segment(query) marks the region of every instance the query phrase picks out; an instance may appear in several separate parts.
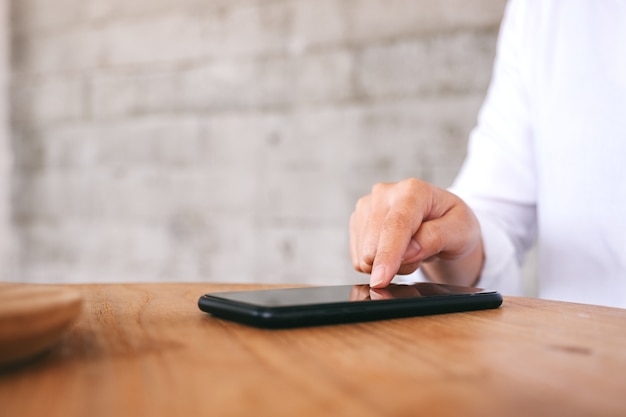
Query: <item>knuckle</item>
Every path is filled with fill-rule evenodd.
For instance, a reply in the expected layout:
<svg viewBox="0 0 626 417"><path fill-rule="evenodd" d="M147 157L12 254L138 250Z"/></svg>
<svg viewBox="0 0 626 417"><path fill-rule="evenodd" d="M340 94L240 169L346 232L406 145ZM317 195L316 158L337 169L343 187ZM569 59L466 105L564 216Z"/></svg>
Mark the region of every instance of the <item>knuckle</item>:
<svg viewBox="0 0 626 417"><path fill-rule="evenodd" d="M372 194L379 194L386 193L388 190L391 184L387 183L380 182L375 184L374 184L372 188Z"/></svg>
<svg viewBox="0 0 626 417"><path fill-rule="evenodd" d="M365 262L361 262L357 270L360 272L367 273L371 273L372 269L372 266L369 264Z"/></svg>
<svg viewBox="0 0 626 417"><path fill-rule="evenodd" d="M355 210L358 211L362 211L366 209L370 206L370 202L371 198L369 194L358 199L356 203Z"/></svg>
<svg viewBox="0 0 626 417"><path fill-rule="evenodd" d="M388 214L384 221L382 227L384 231L391 230L396 230L401 229L399 230L409 229L411 223L409 217L405 214L401 212L394 212Z"/></svg>
<svg viewBox="0 0 626 417"><path fill-rule="evenodd" d="M361 267L367 269L369 266L370 270L377 255L377 251L375 247L371 245L366 245L361 255Z"/></svg>
<svg viewBox="0 0 626 417"><path fill-rule="evenodd" d="M407 178L399 182L400 187L406 192L411 193L416 193L421 191L428 187L428 184L423 181L416 178Z"/></svg>

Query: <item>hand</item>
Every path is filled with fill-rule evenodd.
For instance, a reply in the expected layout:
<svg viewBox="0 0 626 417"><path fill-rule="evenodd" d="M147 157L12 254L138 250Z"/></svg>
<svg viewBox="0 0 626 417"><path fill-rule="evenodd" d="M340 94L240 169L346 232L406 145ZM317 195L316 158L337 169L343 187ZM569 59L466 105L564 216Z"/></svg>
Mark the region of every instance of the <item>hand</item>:
<svg viewBox="0 0 626 417"><path fill-rule="evenodd" d="M350 220L350 253L355 270L371 274L370 286L374 288L385 288L396 274L408 274L414 272L424 263L428 264L425 272L434 281L468 285L474 284L481 271L484 257L479 224L471 209L456 195L425 182L411 178L396 183L378 184L373 187L372 192L359 200Z"/></svg>

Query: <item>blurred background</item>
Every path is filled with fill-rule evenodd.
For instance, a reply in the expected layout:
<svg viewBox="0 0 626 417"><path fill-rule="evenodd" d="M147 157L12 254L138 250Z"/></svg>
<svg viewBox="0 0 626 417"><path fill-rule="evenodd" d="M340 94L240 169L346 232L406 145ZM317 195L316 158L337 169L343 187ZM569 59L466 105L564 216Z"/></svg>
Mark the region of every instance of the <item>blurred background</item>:
<svg viewBox="0 0 626 417"><path fill-rule="evenodd" d="M30 282L198 281L248 282L347 283L368 279L352 270L348 252L348 219L356 201L376 183L415 176L445 187L451 184L465 155L467 139L488 86L505 0L0 0L0 253L3 279Z"/></svg>

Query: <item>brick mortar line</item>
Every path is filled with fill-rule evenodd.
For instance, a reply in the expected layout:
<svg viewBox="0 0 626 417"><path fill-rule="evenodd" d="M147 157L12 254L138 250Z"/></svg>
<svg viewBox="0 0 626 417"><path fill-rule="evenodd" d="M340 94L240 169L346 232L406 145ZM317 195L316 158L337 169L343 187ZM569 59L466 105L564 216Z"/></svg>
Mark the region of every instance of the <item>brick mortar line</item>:
<svg viewBox="0 0 626 417"><path fill-rule="evenodd" d="M107 123L128 120L139 120L144 117L169 116L179 116L205 118L209 116L269 114L280 114L284 116L305 111L318 110L346 109L380 105L391 103L414 102L425 102L433 99L450 100L461 100L475 98L479 96L484 97L486 91L486 88L477 90L472 89L440 92L417 93L412 95L390 94L358 97L348 100L337 100L314 103L293 103L274 105L254 105L221 109L217 107L205 110L189 109L158 111L151 110L143 112L138 112L123 116L96 116L69 118L44 123L36 125L36 130L43 130L92 122L99 123ZM20 123L26 123L32 126L32 122L17 119L13 121L13 128L19 131Z"/></svg>
<svg viewBox="0 0 626 417"><path fill-rule="evenodd" d="M213 63L227 62L232 64L243 63L252 63L277 62L304 59L311 57L319 57L325 54L344 53L351 55L353 59L357 59L369 50L404 44L417 44L444 39L449 40L457 38L469 33L481 38L493 38L495 47L496 28L491 28L480 31L470 31L454 30L446 32L434 32L428 36L407 37L397 36L369 43L365 42L356 44L348 42L338 43L331 45L319 45L307 48L305 54L291 54L287 45L283 51L244 55L225 56L221 58L206 53L193 58L185 58L178 60L159 60L142 63L132 63L119 65L101 66L95 66L79 69L71 69L42 72L38 71L34 72L12 67L10 76L13 80L25 78L25 83L40 82L45 78L63 77L108 75L134 76L138 74L173 73L186 72L208 67Z"/></svg>

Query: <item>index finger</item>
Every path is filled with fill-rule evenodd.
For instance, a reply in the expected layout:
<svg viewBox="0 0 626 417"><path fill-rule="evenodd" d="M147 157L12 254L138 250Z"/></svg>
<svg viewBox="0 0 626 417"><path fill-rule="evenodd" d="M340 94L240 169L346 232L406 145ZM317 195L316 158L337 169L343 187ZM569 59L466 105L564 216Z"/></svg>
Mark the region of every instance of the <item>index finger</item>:
<svg viewBox="0 0 626 417"><path fill-rule="evenodd" d="M410 242L414 234L417 230L422 220L421 214L415 213L410 219L406 211L400 211L394 210L388 212L381 227L376 254L373 262L370 283L371 288L382 288L387 286L396 274L400 267L402 262L402 257L405 253Z"/></svg>

